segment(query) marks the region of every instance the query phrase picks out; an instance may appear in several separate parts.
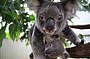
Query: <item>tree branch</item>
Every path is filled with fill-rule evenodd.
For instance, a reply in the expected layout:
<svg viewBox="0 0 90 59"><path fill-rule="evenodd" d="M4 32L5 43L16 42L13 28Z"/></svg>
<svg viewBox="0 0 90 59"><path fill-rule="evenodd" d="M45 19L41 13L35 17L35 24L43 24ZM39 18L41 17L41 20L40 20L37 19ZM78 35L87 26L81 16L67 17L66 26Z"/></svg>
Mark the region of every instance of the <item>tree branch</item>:
<svg viewBox="0 0 90 59"><path fill-rule="evenodd" d="M88 44L84 44L77 47L66 48L67 52L70 54L70 58L90 58L90 43L86 43ZM33 54L31 52L30 57L32 59L33 59ZM57 59L56 57L55 59ZM49 59L50 59L50 58L49 57Z"/></svg>
<svg viewBox="0 0 90 59"><path fill-rule="evenodd" d="M70 54L70 58L86 58L90 57L90 43L86 43L88 44L81 45L77 47L68 48L66 49L69 53Z"/></svg>
<svg viewBox="0 0 90 59"><path fill-rule="evenodd" d="M90 29L90 24L86 24L88 25L68 25L72 28L81 29Z"/></svg>

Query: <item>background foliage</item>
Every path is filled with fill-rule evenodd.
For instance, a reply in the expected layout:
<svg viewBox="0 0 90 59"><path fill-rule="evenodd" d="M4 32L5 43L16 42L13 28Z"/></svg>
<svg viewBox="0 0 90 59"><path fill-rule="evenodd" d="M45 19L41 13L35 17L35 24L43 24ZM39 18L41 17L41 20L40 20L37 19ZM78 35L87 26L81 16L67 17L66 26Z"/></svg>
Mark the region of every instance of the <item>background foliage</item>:
<svg viewBox="0 0 90 59"><path fill-rule="evenodd" d="M31 15L25 11L26 7L24 7L25 1L27 0L1 0L0 3L0 47L2 44L2 42L4 38L15 40L15 39L19 39L24 40L22 39L28 40L28 29L30 25L30 22L34 21L35 17L36 16ZM90 11L90 2L89 4L88 0L79 0L79 1L83 7L82 6L81 11Z"/></svg>

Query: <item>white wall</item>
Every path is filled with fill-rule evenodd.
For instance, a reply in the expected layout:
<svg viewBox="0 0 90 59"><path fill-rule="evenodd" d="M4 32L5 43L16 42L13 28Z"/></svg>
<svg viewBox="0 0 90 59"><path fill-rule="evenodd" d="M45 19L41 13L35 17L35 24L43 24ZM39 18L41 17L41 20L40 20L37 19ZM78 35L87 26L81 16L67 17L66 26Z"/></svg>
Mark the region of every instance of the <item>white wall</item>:
<svg viewBox="0 0 90 59"><path fill-rule="evenodd" d="M4 39L3 42L3 44L1 48L0 49L0 59L29 59L28 55L30 54L32 50L31 49L30 45L28 46L26 46L26 42L25 41L21 42L20 40L16 41L13 42L12 40Z"/></svg>

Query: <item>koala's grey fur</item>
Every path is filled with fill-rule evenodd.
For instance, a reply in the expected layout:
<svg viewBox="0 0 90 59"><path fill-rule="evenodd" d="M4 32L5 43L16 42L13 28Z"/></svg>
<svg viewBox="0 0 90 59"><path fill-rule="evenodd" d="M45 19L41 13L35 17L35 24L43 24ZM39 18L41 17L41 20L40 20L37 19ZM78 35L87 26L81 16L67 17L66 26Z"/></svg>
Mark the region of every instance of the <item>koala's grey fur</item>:
<svg viewBox="0 0 90 59"><path fill-rule="evenodd" d="M59 40L61 39L58 37L58 38L53 36L52 40L53 39L54 40L50 42L45 45L45 50L46 56L48 56L52 58L63 57L61 58L66 59L68 56L69 58L69 55L67 51L65 49L63 45L63 42Z"/></svg>
<svg viewBox="0 0 90 59"><path fill-rule="evenodd" d="M65 50L62 43L58 40L60 39L55 38L59 41L56 41L59 45L60 43L59 47L54 41L55 40L51 40L53 39L52 36L54 35L58 35L59 37L63 37L68 39L73 43L76 45L79 45L80 44L80 40L79 39L76 35L70 28L67 23L67 18L72 17L74 14L75 16L75 13L77 9L77 4L78 6L77 0L67 0L60 2L51 2L47 0L29 0L28 5L31 4L32 8L36 13L37 14L35 24L31 27L30 32L30 33L29 37L33 52L34 59L55 59L46 55L45 49L47 50L48 47L45 48L45 44L46 45L44 41L46 41L47 44L51 42L53 43L50 43L54 45L56 44L56 46L60 48L57 48L61 51L62 51L60 55L62 56L65 51ZM53 47L52 49L54 50ZM56 54L58 54L57 52ZM29 3L30 2L32 3Z"/></svg>

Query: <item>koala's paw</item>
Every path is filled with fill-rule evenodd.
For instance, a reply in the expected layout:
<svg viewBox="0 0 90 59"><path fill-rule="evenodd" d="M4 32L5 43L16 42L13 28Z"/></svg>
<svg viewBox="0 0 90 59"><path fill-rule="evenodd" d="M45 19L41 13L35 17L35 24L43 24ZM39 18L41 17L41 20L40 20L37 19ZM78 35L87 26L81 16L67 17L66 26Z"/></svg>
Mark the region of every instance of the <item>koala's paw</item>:
<svg viewBox="0 0 90 59"><path fill-rule="evenodd" d="M55 58L59 56L61 54L59 53L58 52L51 49L49 49L45 51L45 55L51 58Z"/></svg>
<svg viewBox="0 0 90 59"><path fill-rule="evenodd" d="M66 59L70 57L69 53L67 52L64 53L64 58Z"/></svg>
<svg viewBox="0 0 90 59"><path fill-rule="evenodd" d="M81 42L77 42L76 45L77 46L83 45L84 44L84 40L81 40Z"/></svg>
<svg viewBox="0 0 90 59"><path fill-rule="evenodd" d="M62 59L66 59L70 57L69 53L65 50L62 56L61 57Z"/></svg>
<svg viewBox="0 0 90 59"><path fill-rule="evenodd" d="M49 49L48 49L46 50L45 51L45 55L49 57L53 56L54 53L52 53L54 52Z"/></svg>

